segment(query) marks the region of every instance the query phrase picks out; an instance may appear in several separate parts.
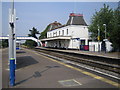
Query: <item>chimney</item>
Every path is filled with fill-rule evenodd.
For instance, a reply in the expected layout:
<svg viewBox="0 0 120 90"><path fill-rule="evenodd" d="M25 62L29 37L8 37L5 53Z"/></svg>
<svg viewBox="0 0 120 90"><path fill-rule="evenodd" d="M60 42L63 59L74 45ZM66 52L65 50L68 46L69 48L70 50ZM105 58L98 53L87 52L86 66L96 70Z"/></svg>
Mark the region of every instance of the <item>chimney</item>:
<svg viewBox="0 0 120 90"><path fill-rule="evenodd" d="M83 14L71 13L70 14L69 19L66 25L82 25L87 26L87 25L84 19L83 18Z"/></svg>

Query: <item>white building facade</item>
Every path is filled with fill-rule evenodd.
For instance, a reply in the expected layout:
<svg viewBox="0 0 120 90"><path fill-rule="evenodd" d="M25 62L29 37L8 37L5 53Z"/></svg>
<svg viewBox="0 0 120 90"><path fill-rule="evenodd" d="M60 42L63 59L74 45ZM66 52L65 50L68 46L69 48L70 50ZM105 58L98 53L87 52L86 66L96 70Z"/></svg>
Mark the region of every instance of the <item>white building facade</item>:
<svg viewBox="0 0 120 90"><path fill-rule="evenodd" d="M42 39L41 41L45 41L45 45L46 47L57 48L73 49L80 49L82 45L85 46L87 46L89 44L88 40L89 42L89 38L88 27L83 18L83 15L79 14L77 14L71 13L69 17L70 17L66 25L59 27L55 29L53 29L47 32L47 37L46 39Z"/></svg>

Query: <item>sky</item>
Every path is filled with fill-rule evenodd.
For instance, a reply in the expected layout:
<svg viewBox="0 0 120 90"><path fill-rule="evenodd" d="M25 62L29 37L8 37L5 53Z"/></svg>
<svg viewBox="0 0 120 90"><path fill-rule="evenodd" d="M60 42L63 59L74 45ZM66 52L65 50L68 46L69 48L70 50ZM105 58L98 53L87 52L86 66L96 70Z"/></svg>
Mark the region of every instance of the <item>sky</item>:
<svg viewBox="0 0 120 90"><path fill-rule="evenodd" d="M20 19L16 21L16 35L19 36L27 36L28 33L29 35L29 30L33 27L37 28L38 31L41 32L47 27L47 25L55 21L57 21L61 23L62 24L66 24L68 19L69 19L69 14L73 12L83 14L83 16L85 20L88 25L90 24L91 18L95 12L95 11L99 11L103 6L104 3L110 6L110 8L114 8L113 9L117 8L118 4L117 2L15 2L16 16ZM2 32L3 36L7 36L9 31L8 25L9 19L9 8L11 8L11 3L9 2L2 2Z"/></svg>

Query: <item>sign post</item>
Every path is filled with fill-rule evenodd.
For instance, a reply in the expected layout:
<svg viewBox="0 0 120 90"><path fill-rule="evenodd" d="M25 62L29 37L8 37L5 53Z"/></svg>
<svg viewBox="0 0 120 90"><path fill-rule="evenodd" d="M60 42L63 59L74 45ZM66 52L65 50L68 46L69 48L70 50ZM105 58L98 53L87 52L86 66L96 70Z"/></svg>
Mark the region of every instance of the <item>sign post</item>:
<svg viewBox="0 0 120 90"><path fill-rule="evenodd" d="M15 23L16 19L14 5L14 0L13 0L12 4L12 8L10 9L9 10L9 62L10 76L10 86L14 86L15 84L15 76L16 62L16 41L15 28Z"/></svg>

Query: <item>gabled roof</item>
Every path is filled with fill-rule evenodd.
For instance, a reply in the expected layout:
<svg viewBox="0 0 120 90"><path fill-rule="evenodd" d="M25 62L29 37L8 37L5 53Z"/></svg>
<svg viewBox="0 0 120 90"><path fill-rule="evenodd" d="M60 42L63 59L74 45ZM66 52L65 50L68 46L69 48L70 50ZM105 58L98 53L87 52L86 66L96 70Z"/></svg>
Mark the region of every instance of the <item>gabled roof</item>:
<svg viewBox="0 0 120 90"><path fill-rule="evenodd" d="M57 28L62 26L62 24L56 21L50 24L49 32L50 31Z"/></svg>

